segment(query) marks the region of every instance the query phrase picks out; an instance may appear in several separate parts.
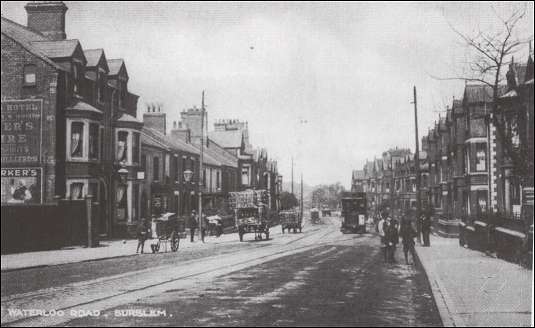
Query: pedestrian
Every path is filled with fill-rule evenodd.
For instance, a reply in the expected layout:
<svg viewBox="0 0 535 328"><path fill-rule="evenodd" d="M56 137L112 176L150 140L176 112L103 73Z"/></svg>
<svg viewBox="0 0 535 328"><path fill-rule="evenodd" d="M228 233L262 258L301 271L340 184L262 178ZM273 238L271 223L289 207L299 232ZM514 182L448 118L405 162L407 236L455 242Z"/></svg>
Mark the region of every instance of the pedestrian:
<svg viewBox="0 0 535 328"><path fill-rule="evenodd" d="M415 230L412 225L411 220L407 219L408 218L403 218L401 222L400 231L399 231L402 238L403 250L406 264L409 265L408 258L408 253L411 252L412 261L415 262L415 250L414 248L415 244L414 239L417 234Z"/></svg>
<svg viewBox="0 0 535 328"><path fill-rule="evenodd" d="M205 238L205 237L208 225L209 225L209 221L208 221L206 216L204 213L202 216L201 237L201 240L204 244Z"/></svg>
<svg viewBox="0 0 535 328"><path fill-rule="evenodd" d="M427 208L426 210L421 217L421 228L423 239L423 246L428 247L430 246L430 241L429 237L431 229L431 211Z"/></svg>
<svg viewBox="0 0 535 328"><path fill-rule="evenodd" d="M384 227L386 214L382 213L380 217L380 219L377 224L376 230L378 233L380 237L380 243L384 257L384 261L387 262L387 247L385 237Z"/></svg>
<svg viewBox="0 0 535 328"><path fill-rule="evenodd" d="M148 239L150 229L148 229L147 222L144 218L139 223L136 230L136 236L138 240L138 246L137 244L136 254L139 253L140 247L141 249L141 254L145 253L144 252L144 244L146 240L147 239Z"/></svg>
<svg viewBox="0 0 535 328"><path fill-rule="evenodd" d="M193 210L191 214L189 222L190 236L190 242L194 243L194 239L195 231L197 227L197 216L195 210Z"/></svg>
<svg viewBox="0 0 535 328"><path fill-rule="evenodd" d="M397 223L389 216L387 216L384 226L386 248L387 258L387 263L396 263L395 254L396 246L399 240L399 237L397 227Z"/></svg>

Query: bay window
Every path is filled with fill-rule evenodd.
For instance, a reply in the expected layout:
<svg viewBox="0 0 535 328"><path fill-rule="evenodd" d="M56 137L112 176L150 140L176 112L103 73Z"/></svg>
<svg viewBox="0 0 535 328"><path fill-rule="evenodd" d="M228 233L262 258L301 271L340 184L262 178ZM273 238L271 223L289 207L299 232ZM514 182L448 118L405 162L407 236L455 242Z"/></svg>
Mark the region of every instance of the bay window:
<svg viewBox="0 0 535 328"><path fill-rule="evenodd" d="M84 122L72 122L71 127L70 146L70 153L71 157L76 158L83 158L83 151L84 145L83 147L84 135Z"/></svg>
<svg viewBox="0 0 535 328"><path fill-rule="evenodd" d="M90 123L89 128L89 159L98 159L99 157L99 125L95 123Z"/></svg>
<svg viewBox="0 0 535 328"><path fill-rule="evenodd" d="M118 162L125 162L127 161L128 141L128 132L126 131L119 131L118 134L117 141L116 158Z"/></svg>

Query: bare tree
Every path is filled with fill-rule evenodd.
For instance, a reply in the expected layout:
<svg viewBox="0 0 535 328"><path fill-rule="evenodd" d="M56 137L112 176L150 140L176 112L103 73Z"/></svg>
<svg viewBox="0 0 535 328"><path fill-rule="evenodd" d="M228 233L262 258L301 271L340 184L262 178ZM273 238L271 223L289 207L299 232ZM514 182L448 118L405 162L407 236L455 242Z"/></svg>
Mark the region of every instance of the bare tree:
<svg viewBox="0 0 535 328"><path fill-rule="evenodd" d="M511 158L515 173L521 176L527 175L530 169L528 165L527 152L514 146L510 133L507 128L499 109L498 100L505 84L505 69L508 62L522 47L533 39L533 35L522 38L518 30L519 24L526 15L528 5L524 4L513 9L511 14L504 19L492 5L491 8L500 22L494 30L479 31L473 35L461 32L448 22L451 29L455 32L469 52L468 59L463 68L463 72L459 76L448 78L435 78L441 80L463 80L467 82L478 82L489 87L492 93L491 113L490 117L499 137L503 144L506 155Z"/></svg>

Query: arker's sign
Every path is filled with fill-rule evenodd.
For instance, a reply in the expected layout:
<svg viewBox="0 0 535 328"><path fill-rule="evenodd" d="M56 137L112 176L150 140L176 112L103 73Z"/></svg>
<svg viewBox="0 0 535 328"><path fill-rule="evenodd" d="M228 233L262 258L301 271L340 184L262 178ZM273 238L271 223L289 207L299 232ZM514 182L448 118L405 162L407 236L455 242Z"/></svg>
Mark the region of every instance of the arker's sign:
<svg viewBox="0 0 535 328"><path fill-rule="evenodd" d="M29 99L25 100L2 100L1 105L1 164L16 163L22 163L26 164L39 163L41 158L42 128L42 100L38 99Z"/></svg>

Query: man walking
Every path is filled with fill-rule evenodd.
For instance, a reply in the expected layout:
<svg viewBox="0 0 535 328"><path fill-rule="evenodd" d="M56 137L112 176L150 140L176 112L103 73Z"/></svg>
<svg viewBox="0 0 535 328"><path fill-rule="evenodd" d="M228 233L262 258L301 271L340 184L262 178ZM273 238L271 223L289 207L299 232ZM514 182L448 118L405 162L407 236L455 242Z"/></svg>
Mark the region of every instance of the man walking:
<svg viewBox="0 0 535 328"><path fill-rule="evenodd" d="M139 223L136 230L136 236L138 240L138 246L137 244L136 254L139 253L140 247L141 249L141 254L145 253L144 252L144 244L147 238L148 238L149 230L147 226L147 221L143 218Z"/></svg>
<svg viewBox="0 0 535 328"><path fill-rule="evenodd" d="M408 258L408 253L411 252L412 261L415 262L415 252L414 247L415 245L414 238L417 234L410 221L406 217L401 220L400 234L402 238L403 250L406 264L409 265Z"/></svg>
<svg viewBox="0 0 535 328"><path fill-rule="evenodd" d="M431 211L427 208L421 217L421 228L423 240L423 246L428 247L430 246L430 241L429 236L431 228Z"/></svg>

